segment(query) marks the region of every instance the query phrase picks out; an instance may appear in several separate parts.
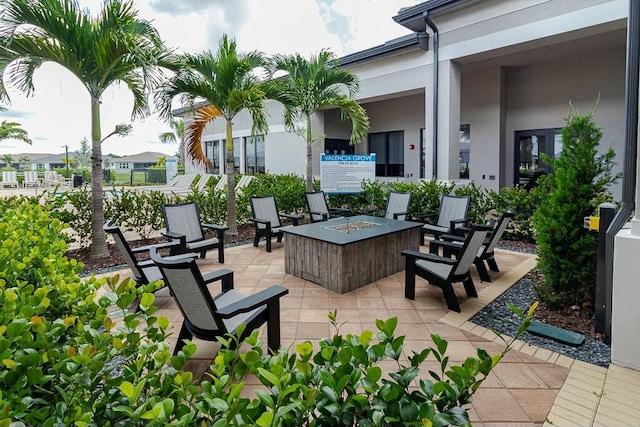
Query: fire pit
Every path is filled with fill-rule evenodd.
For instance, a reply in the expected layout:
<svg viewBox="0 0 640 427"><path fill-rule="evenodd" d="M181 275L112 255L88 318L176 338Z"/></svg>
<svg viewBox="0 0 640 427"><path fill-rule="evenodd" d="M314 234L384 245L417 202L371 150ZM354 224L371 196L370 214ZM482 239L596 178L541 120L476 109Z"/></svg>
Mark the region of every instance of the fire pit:
<svg viewBox="0 0 640 427"><path fill-rule="evenodd" d="M380 225L375 223L363 221L359 221L355 222L351 222L343 224L327 227L325 228L328 229L347 233L351 231L356 231L376 227Z"/></svg>

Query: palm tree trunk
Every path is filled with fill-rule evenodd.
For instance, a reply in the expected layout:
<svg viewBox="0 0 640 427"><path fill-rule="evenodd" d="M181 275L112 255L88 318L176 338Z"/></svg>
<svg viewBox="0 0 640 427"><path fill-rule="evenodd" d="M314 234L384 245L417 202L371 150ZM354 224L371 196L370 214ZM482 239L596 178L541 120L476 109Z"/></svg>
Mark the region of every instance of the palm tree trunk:
<svg viewBox="0 0 640 427"><path fill-rule="evenodd" d="M306 140L307 144L306 161L306 192L313 192L312 162L312 143L311 120L311 116L307 114Z"/></svg>
<svg viewBox="0 0 640 427"><path fill-rule="evenodd" d="M235 176L233 151L232 123L228 118L226 121L226 163L227 185L227 227L230 227L225 233L229 235L238 235L237 224L237 215L235 195Z"/></svg>
<svg viewBox="0 0 640 427"><path fill-rule="evenodd" d="M93 259L104 258L109 256L105 233L103 229L104 222L102 172L101 136L100 121L100 100L92 96L91 101L92 154L91 156L92 180L91 184L92 202L91 224L92 224L91 236L90 257Z"/></svg>

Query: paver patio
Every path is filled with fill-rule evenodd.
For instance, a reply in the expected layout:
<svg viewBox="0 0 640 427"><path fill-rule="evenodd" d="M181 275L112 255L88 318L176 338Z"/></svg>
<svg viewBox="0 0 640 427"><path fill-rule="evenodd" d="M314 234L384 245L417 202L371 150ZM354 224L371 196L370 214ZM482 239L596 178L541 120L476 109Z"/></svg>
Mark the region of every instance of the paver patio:
<svg viewBox="0 0 640 427"><path fill-rule="evenodd" d="M472 355L479 346L492 354L500 351L503 347L493 332L468 322L469 318L535 266L535 256L516 252L496 250L496 257L502 273L491 272L493 283L483 283L474 275L480 298L467 298L461 285L455 285L462 309L461 314L448 311L440 290L418 278L416 301L406 300L403 295L404 272L400 272L343 295L336 294L318 285L284 273L284 244L274 244L272 253L267 253L262 245L258 248L246 245L225 249L225 267L235 272L235 288L248 295L274 284L282 284L291 291L281 301L281 322L282 344L284 348L307 339L314 343L334 333L327 319L328 312L337 308L339 321L347 321L339 333L359 333L367 329L375 331L375 319L398 316L397 335L406 335L405 356L413 350L421 350L430 344L430 333L436 333L449 341L448 355L452 361L459 362ZM633 405L625 404L631 396L640 396L640 372L614 367L607 369L576 361L550 351L519 342L516 351L509 352L479 389L468 411L474 426L583 426L640 425L640 417ZM186 368L194 372L196 377L202 378L219 347L217 343L195 340L199 349ZM167 316L177 329L182 319L178 308L166 289L156 292L156 301L160 308L158 314ZM214 255L198 262L204 272L221 268ZM246 391L250 392L260 384L249 384Z"/></svg>

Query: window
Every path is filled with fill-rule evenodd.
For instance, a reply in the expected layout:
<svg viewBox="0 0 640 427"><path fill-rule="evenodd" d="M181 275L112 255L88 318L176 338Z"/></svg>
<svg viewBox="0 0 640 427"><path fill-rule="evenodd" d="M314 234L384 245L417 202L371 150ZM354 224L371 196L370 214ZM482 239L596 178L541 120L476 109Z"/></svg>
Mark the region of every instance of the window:
<svg viewBox="0 0 640 427"><path fill-rule="evenodd" d="M325 154L338 155L342 155L355 154L355 149L348 139L341 139L325 138Z"/></svg>
<svg viewBox="0 0 640 427"><path fill-rule="evenodd" d="M249 137L244 137L245 151L245 173L250 174L265 173L265 155L264 136Z"/></svg>
<svg viewBox="0 0 640 427"><path fill-rule="evenodd" d="M461 124L460 127L459 152L459 179L469 179L470 147L470 124Z"/></svg>
<svg viewBox="0 0 640 427"><path fill-rule="evenodd" d="M515 131L515 148L514 152L515 156L514 181L514 185L521 185L528 189L533 188L536 184L537 178L551 171L551 167L543 163L540 155L544 153L552 157L558 158L562 151L562 141L559 129L552 128L527 131Z"/></svg>
<svg viewBox="0 0 640 427"><path fill-rule="evenodd" d="M211 161L213 165L213 169L212 173L217 174L221 173L220 161L221 157L220 152L220 147L223 146L223 141L218 140L214 141L205 141L205 153L207 158Z"/></svg>
<svg viewBox="0 0 640 427"><path fill-rule="evenodd" d="M404 177L404 131L393 131L391 132L373 133L369 135L369 151L376 154L376 176L385 177Z"/></svg>
<svg viewBox="0 0 640 427"><path fill-rule="evenodd" d="M426 148L425 133L425 129L421 127L420 132L420 178L425 178L426 176Z"/></svg>
<svg viewBox="0 0 640 427"><path fill-rule="evenodd" d="M233 150L234 168L234 172L236 173L240 173L241 148L240 143L241 141L239 137L235 138L233 138Z"/></svg>

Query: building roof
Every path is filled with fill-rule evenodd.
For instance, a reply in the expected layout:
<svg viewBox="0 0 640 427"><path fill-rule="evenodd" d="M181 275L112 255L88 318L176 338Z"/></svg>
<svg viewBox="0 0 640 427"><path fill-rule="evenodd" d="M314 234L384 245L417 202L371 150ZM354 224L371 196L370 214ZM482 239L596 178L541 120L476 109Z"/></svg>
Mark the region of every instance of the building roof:
<svg viewBox="0 0 640 427"><path fill-rule="evenodd" d="M10 154L13 158L14 162L18 162L18 160L22 157L28 157L30 160L30 162L38 162L42 161L40 159L48 157L52 155L53 154L47 153L19 153L17 154Z"/></svg>
<svg viewBox="0 0 640 427"><path fill-rule="evenodd" d="M424 19L424 13L428 14L436 12L440 12L447 9L464 4L473 0L431 0L413 6L400 9L397 15L393 17L393 20L399 24L415 32L426 32L426 23Z"/></svg>
<svg viewBox="0 0 640 427"><path fill-rule="evenodd" d="M143 152L138 154L137 154L120 158L113 158L110 160L111 162L126 163L154 163L158 161L158 159L162 157L167 158L175 158L175 156L170 156L165 153L155 152Z"/></svg>

